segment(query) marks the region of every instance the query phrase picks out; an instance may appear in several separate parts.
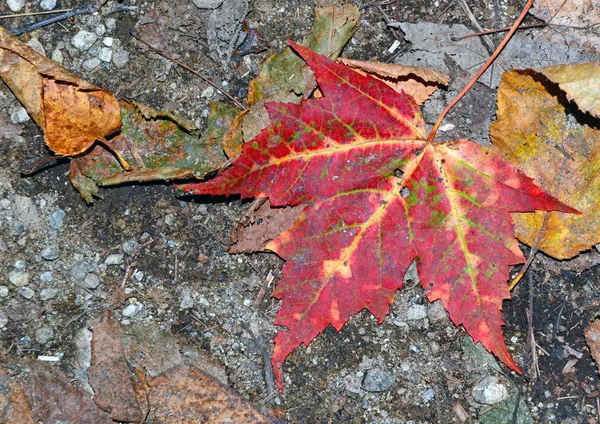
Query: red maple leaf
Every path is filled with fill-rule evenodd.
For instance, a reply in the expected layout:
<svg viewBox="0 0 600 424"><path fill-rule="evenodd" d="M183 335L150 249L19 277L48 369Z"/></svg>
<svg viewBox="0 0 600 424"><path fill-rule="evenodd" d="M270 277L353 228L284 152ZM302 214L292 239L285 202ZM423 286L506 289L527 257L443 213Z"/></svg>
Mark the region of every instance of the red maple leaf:
<svg viewBox="0 0 600 424"><path fill-rule="evenodd" d="M300 104L269 103L267 107L273 124L243 147L243 153L227 171L211 181L183 186L184 190L197 194L239 194L243 197L269 197L273 206L309 204L291 229L283 233L266 247L286 260L282 278L273 295L283 301L274 323L286 327L276 335L273 364L278 384L282 389L282 362L297 346L308 344L329 325L339 330L351 317L366 308L382 323L408 268L415 259L421 282L431 302L440 298L454 324L463 326L475 342L480 342L511 369L521 372L506 348L502 331L502 300L511 298L507 283L510 265L525 262L514 235L510 212L549 210L577 213L533 184L533 180L506 163L494 151L467 140L440 144L426 141L424 120L412 96L399 94L385 84L292 43L316 75L324 98L305 100Z"/></svg>

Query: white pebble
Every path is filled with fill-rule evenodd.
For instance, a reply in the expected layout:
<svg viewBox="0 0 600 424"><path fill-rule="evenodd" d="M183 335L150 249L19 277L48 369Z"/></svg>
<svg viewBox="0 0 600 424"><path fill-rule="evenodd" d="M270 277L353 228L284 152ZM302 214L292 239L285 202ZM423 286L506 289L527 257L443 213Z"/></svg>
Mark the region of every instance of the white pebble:
<svg viewBox="0 0 600 424"><path fill-rule="evenodd" d="M26 110L26 109L21 106L17 106L10 109L9 113L11 121L12 122L16 124L27 122L30 118Z"/></svg>
<svg viewBox="0 0 600 424"><path fill-rule="evenodd" d="M100 52L98 58L103 61L109 63L111 62L113 52L107 47L102 47L100 50Z"/></svg>
<svg viewBox="0 0 600 424"><path fill-rule="evenodd" d="M57 1L55 0L41 0L40 5L41 9L48 11L53 10L56 6Z"/></svg>
<svg viewBox="0 0 600 424"><path fill-rule="evenodd" d="M14 12L19 12L23 8L25 4L25 0L7 0L7 4L11 11Z"/></svg>
<svg viewBox="0 0 600 424"><path fill-rule="evenodd" d="M84 69L88 70L89 71L94 69L100 65L100 61L99 59L94 57L95 58L91 58L85 61L83 64Z"/></svg>
<svg viewBox="0 0 600 424"><path fill-rule="evenodd" d="M95 43L97 39L97 35L88 31L80 30L71 40L72 45L78 49L83 51L87 50Z"/></svg>

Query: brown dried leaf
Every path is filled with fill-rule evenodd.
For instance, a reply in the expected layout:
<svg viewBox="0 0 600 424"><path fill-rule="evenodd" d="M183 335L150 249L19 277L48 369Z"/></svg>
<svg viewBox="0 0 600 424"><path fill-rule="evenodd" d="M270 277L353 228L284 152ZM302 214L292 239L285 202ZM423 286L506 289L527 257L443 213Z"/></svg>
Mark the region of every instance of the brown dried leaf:
<svg viewBox="0 0 600 424"><path fill-rule="evenodd" d="M21 387L11 376L4 367L0 366L0 412L1 410L0 418L2 422L20 424L33 424L35 423L28 399Z"/></svg>
<svg viewBox="0 0 600 424"><path fill-rule="evenodd" d="M97 140L102 140L116 132L121 127L120 112L117 100L112 94L84 81L33 50L0 26L0 76L21 102L30 115L43 130L45 134L45 140L50 149L61 155L72 155L84 152Z"/></svg>
<svg viewBox="0 0 600 424"><path fill-rule="evenodd" d="M91 396L81 388L73 386L70 378L65 375L58 367L37 361L25 360L21 362L21 371L17 378L29 400L32 413L36 422L47 423L60 423L112 424L109 414L97 408Z"/></svg>
<svg viewBox="0 0 600 424"><path fill-rule="evenodd" d="M337 61L350 67L362 75L369 75L384 82L398 92L403 91L413 96L419 105L426 101L432 93L436 91L440 86L447 86L449 82L449 76L438 72L432 69L371 61L365 61L340 58Z"/></svg>
<svg viewBox="0 0 600 424"><path fill-rule="evenodd" d="M263 414L236 392L213 379L195 367L181 366L148 381L150 389L149 398L151 410L147 419L150 422L187 422L210 423L242 423L247 424L270 423L277 423L274 419Z"/></svg>
<svg viewBox="0 0 600 424"><path fill-rule="evenodd" d="M229 253L249 253L263 251L266 244L272 241L283 232L291 228L306 206L304 204L292 207L278 208L271 208L269 200L267 200L255 208L251 207L239 224L234 227L231 233L232 244L229 249Z"/></svg>
<svg viewBox="0 0 600 424"><path fill-rule="evenodd" d="M590 349L590 352L596 363L599 373L600 371L600 319L596 319L589 325L584 334L585 334L586 341Z"/></svg>
<svg viewBox="0 0 600 424"><path fill-rule="evenodd" d="M135 422L143 421L145 414L138 405L126 360L118 326L111 310L106 310L103 319L95 322L93 331L92 348L92 364L88 370L90 385L94 388L96 406L110 413L111 418L118 421Z"/></svg>

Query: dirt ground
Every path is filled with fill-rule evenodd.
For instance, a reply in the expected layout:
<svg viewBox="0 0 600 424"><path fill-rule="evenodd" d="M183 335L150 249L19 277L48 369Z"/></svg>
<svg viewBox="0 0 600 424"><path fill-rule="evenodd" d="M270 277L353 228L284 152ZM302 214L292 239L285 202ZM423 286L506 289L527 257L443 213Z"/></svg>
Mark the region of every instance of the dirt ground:
<svg viewBox="0 0 600 424"><path fill-rule="evenodd" d="M244 201L184 196L171 185L159 183L131 184L101 189L102 198L88 206L69 182L67 161L28 177L22 177L19 170L26 161L50 155L38 127L30 120L19 124L20 133L0 142L0 325L0 345L5 354L16 357L60 356L60 368L71 373L77 353L75 338L81 329L90 327L106 308L113 308L124 332L135 323L158 328L184 344L207 350L225 368L230 385L265 411L281 410L289 423L396 423L511 422L515 409L515 422L599 423L599 378L582 333L600 309L600 268L557 262L540 254L504 308L508 348L524 369L523 377L509 371L452 324L440 305L430 305L419 285L409 277L382 325L364 311L337 332L330 327L307 348L300 346L284 365L286 393L268 393L261 348L253 342L245 328L265 339L267 352L277 329L272 323L280 303L270 297L269 274L279 280L283 261L271 253L228 255L229 233L251 203ZM283 49L287 39L299 40L310 31L315 3L307 0L251 0L247 20L256 26L265 45L262 52L249 54L225 69L210 58L205 29L210 13L185 0L151 0L134 2L136 11L109 14L80 15L31 33L50 58L56 49L61 50L64 67L84 79L128 99L171 110L205 128L209 100L224 99L218 92L209 97L207 83L139 45L130 34L131 30L210 78L242 102L246 98L248 85L266 57ZM361 9L361 27L342 55L357 59L402 60L402 52L412 48L400 33L386 27L385 20L409 22L461 23L475 30L464 10L452 1L405 0L397 11L395 1L354 1ZM89 61L98 51L75 49L69 40L82 29L112 38L114 48L128 53L127 63L102 62L92 69ZM468 1L474 16L484 28L510 24L521 10L523 1L500 2L497 23L492 2ZM508 394L507 400L494 406L475 401L473 389L487 377L495 378ZM539 359L533 363L528 347L526 313L533 295L533 326ZM19 104L5 86L0 92L9 98L0 114L8 114ZM36 19L30 17L1 21L6 28L17 28ZM59 253L56 259L43 259L43 249L58 245ZM124 243L143 245L136 257L128 256ZM27 284L15 285L10 273L28 276ZM86 288L73 275L79 269L91 282ZM64 0L56 8L79 7L78 1ZM492 97L485 112L492 118L495 105ZM600 264L597 253L588 252L587 260ZM31 11L39 11L38 1L26 3ZM131 304L140 309L135 314L123 313ZM10 13L5 2L0 2L0 14ZM396 39L399 47L392 53L388 51ZM448 91L441 94L442 101L452 96ZM257 298L263 287L267 288L264 298ZM62 226L56 221L63 210Z"/></svg>

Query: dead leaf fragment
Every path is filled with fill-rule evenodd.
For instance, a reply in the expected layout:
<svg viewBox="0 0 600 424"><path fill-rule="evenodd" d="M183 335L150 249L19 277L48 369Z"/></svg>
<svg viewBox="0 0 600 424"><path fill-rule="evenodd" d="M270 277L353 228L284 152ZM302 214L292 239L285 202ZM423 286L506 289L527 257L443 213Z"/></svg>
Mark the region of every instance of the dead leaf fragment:
<svg viewBox="0 0 600 424"><path fill-rule="evenodd" d="M569 100L575 102L580 110L589 113L597 118L600 118L600 81L600 62L588 62L588 63L554 66L536 69L536 71L541 73L558 85L566 94Z"/></svg>
<svg viewBox="0 0 600 424"><path fill-rule="evenodd" d="M263 414L233 390L223 385L194 367L179 366L164 374L155 378L148 380L147 384L150 388L149 400L152 407L147 420L151 422L180 422L215 423L274 424L275 420Z"/></svg>
<svg viewBox="0 0 600 424"><path fill-rule="evenodd" d="M438 72L433 69L372 61L365 61L340 58L337 61L346 65L363 75L367 74L384 82L398 92L403 91L413 96L419 105L426 101L432 93L436 91L439 87L448 85L449 81L449 76Z"/></svg>
<svg viewBox="0 0 600 424"><path fill-rule="evenodd" d="M1 422L24 424L35 424L28 399L21 387L11 376L4 367L0 365L0 411L2 411L0 415Z"/></svg>
<svg viewBox="0 0 600 424"><path fill-rule="evenodd" d="M589 325L584 334L592 356L593 357L599 372L600 372L600 319L596 319Z"/></svg>
<svg viewBox="0 0 600 424"><path fill-rule="evenodd" d="M597 126L590 126L568 111L558 98L549 92L549 87L544 85L540 76L512 71L504 74L498 93L497 119L490 128L490 137L494 145L509 161L534 179L543 189L580 211L581 215L552 212L518 213L513 214L516 236L523 242L531 246L537 243L540 250L558 259L568 259L600 242L600 215L597 211L600 201L600 131ZM600 93L600 85L589 90Z"/></svg>
<svg viewBox="0 0 600 424"><path fill-rule="evenodd" d="M111 310L106 310L102 321L98 321L94 324L92 344L92 364L88 370L90 384L93 388L95 395L94 399L98 407L108 412L113 420L129 422L142 422L145 415L138 404L127 364L118 326Z"/></svg>
<svg viewBox="0 0 600 424"><path fill-rule="evenodd" d="M267 199L256 209L251 208L238 225L234 227L231 233L232 246L230 246L229 253L250 253L254 252L265 251L265 246L286 230L291 228L306 206L302 205L282 208L271 208L270 203Z"/></svg>

